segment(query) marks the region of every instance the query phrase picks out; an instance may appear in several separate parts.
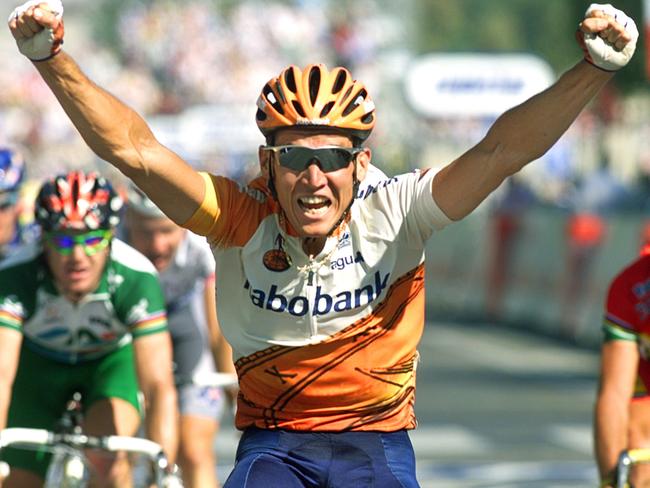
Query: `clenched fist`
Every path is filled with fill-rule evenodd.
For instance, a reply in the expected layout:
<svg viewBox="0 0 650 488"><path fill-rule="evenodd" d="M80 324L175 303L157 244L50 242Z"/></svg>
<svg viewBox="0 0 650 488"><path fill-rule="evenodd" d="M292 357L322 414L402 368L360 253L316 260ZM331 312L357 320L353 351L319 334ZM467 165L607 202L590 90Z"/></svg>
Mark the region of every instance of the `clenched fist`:
<svg viewBox="0 0 650 488"><path fill-rule="evenodd" d="M64 33L63 16L63 6L60 0L31 0L16 8L8 18L8 24L20 52L32 61L44 61L56 55L61 49Z"/></svg>
<svg viewBox="0 0 650 488"><path fill-rule="evenodd" d="M585 18L580 24L577 34L577 38L585 54L585 59L592 64L606 71L617 71L628 63L634 53L638 36L638 31L635 22L623 12L615 8L610 4L591 4L585 14Z"/></svg>

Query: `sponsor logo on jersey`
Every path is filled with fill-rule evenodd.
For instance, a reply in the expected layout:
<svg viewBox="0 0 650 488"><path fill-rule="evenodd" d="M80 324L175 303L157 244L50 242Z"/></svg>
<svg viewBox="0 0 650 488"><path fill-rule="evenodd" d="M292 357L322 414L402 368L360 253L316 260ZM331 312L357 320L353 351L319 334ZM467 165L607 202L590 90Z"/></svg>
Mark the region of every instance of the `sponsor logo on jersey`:
<svg viewBox="0 0 650 488"><path fill-rule="evenodd" d="M360 190L355 198L361 199L365 199L371 195L377 192L378 190L398 181L396 177L391 177L385 180L382 180L373 185L368 185L364 188L360 189Z"/></svg>
<svg viewBox="0 0 650 488"><path fill-rule="evenodd" d="M0 301L0 308L15 316L24 317L25 315L25 311L24 307L16 295L9 295L2 301Z"/></svg>
<svg viewBox="0 0 650 488"><path fill-rule="evenodd" d="M114 293L117 288L122 285L124 281L124 277L113 269L109 267L106 277L109 290L110 293Z"/></svg>
<svg viewBox="0 0 650 488"><path fill-rule="evenodd" d="M149 304L149 300L146 298L141 298L128 312L126 322L130 324L136 323L146 318L150 315L148 311Z"/></svg>
<svg viewBox="0 0 650 488"><path fill-rule="evenodd" d="M337 249L342 249L351 245L351 240L349 231L345 231L341 236L339 241L337 245Z"/></svg>
<svg viewBox="0 0 650 488"><path fill-rule="evenodd" d="M243 287L248 291L251 302L256 307L278 313L288 313L294 316L301 317L309 314L313 316L326 315L332 312L341 312L366 306L378 298L387 286L390 274L389 272L382 276L378 270L374 275L373 280L366 285L356 289L343 291L332 295L326 292L322 286L316 286L315 294L310 303L310 298L302 295L284 295L278 289L277 285L272 285L267 291L253 288L247 279Z"/></svg>
<svg viewBox="0 0 650 488"><path fill-rule="evenodd" d="M635 283L632 288L634 295L639 299L647 295L650 291L650 280L646 280L646 281Z"/></svg>
<svg viewBox="0 0 650 488"><path fill-rule="evenodd" d="M252 198L258 202L262 203L266 200L266 196L263 192L259 190L240 183L237 183L238 190Z"/></svg>
<svg viewBox="0 0 650 488"><path fill-rule="evenodd" d="M110 320L106 319L105 317L93 316L89 316L87 321L91 324L96 324L102 327L107 329L111 329L112 328L112 324Z"/></svg>
<svg viewBox="0 0 650 488"><path fill-rule="evenodd" d="M287 270L291 265L291 258L283 249L284 239L279 233L275 240L276 248L265 252L263 256L263 263L265 267L271 271L280 272Z"/></svg>
<svg viewBox="0 0 650 488"><path fill-rule="evenodd" d="M360 262L364 262L364 258L358 250L355 256L350 255L348 256L341 257L331 261L330 265L331 269L342 270L348 265L355 264Z"/></svg>
<svg viewBox="0 0 650 488"><path fill-rule="evenodd" d="M265 267L271 271L277 272L281 272L290 268L291 262L290 258L284 250L274 249L266 252L263 257L263 263Z"/></svg>

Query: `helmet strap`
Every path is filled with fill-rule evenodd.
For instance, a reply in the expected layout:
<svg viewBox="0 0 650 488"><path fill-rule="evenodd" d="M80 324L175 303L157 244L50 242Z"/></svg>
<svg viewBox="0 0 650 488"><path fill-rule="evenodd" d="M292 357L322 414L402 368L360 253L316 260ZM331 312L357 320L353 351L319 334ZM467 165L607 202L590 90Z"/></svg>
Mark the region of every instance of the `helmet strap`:
<svg viewBox="0 0 650 488"><path fill-rule="evenodd" d="M275 173L274 164L275 162L273 158L269 158L268 165L268 175L267 186L273 198L279 203L279 200L277 192L274 181Z"/></svg>
<svg viewBox="0 0 650 488"><path fill-rule="evenodd" d="M353 182L352 195L349 203L339 219L328 232L326 236L331 236L338 228L347 218L349 214L351 208L355 200L360 184L360 182L357 177L357 164L356 157L354 161L353 176Z"/></svg>

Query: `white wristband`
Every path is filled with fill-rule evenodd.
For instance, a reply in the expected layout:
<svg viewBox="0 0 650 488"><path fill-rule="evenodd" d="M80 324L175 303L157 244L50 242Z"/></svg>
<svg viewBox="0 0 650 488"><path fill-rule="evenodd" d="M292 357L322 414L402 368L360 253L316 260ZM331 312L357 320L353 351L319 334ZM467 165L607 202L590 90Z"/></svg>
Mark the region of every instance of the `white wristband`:
<svg viewBox="0 0 650 488"><path fill-rule="evenodd" d="M32 61L38 61L47 59L58 52L62 38L57 38L57 36L62 36L62 32L55 32L51 29L45 29L28 39L15 40L20 52ZM58 19L61 19L63 14L63 6L61 0L30 0L15 9L8 18L8 23L17 18L30 8L38 5L45 4L45 8L55 14Z"/></svg>
<svg viewBox="0 0 650 488"><path fill-rule="evenodd" d="M631 39L621 51L617 51L611 44L607 42L597 34L585 33L582 34L584 47L586 55L588 61L598 67L608 71L617 71L626 65L633 56L636 46L637 40L639 35L637 27L633 19L629 17L622 11L614 7L610 4L591 4L585 13L585 17L589 16L593 11L599 10L612 17L625 28Z"/></svg>

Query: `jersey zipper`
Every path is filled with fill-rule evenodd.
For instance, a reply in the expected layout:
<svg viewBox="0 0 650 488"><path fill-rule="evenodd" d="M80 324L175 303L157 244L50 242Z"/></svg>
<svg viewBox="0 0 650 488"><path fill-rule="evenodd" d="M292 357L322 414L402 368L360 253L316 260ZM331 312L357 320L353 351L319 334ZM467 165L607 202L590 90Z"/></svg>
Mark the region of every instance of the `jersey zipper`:
<svg viewBox="0 0 650 488"><path fill-rule="evenodd" d="M316 315L314 314L315 298L316 295L314 282L317 277L317 274L313 267L319 266L314 260L313 256L309 254L308 274L307 278L306 295L311 308L310 309L310 318L309 322L310 328L310 334L313 338L318 332L318 327Z"/></svg>

